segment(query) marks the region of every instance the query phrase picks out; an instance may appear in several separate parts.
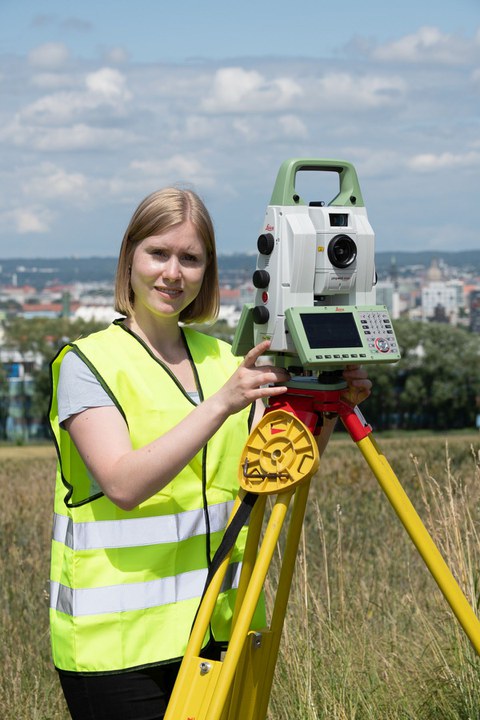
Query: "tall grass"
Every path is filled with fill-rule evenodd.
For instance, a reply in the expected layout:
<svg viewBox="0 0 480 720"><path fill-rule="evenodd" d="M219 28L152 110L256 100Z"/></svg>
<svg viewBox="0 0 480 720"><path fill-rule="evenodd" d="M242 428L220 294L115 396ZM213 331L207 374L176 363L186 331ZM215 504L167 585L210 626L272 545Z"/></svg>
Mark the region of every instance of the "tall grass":
<svg viewBox="0 0 480 720"><path fill-rule="evenodd" d="M1 720L63 720L69 718L51 662L48 629L48 571L55 462L53 452L36 452L26 448L15 448L16 452L0 449L0 714Z"/></svg>
<svg viewBox="0 0 480 720"><path fill-rule="evenodd" d="M479 660L354 443L341 436L331 442L311 490L279 656L269 712L269 720L362 720L367 719L472 720L480 718ZM7 456L0 448L0 717L4 720L67 720L68 716L51 662L48 632L48 562L55 459L52 452L38 454L26 448L17 448ZM379 442L401 482L474 609L477 611L480 563L480 444L476 435L446 439L410 436L408 440L388 439ZM272 598L278 566L273 562L266 595Z"/></svg>
<svg viewBox="0 0 480 720"><path fill-rule="evenodd" d="M454 720L480 719L480 664L475 652L368 467L353 446L332 442L313 487L289 607L269 715L272 720L286 720L292 718L341 720L381 718L391 719ZM479 444L453 438L448 444L427 438L407 444L381 441L381 445L423 521L473 607L478 611L480 464Z"/></svg>

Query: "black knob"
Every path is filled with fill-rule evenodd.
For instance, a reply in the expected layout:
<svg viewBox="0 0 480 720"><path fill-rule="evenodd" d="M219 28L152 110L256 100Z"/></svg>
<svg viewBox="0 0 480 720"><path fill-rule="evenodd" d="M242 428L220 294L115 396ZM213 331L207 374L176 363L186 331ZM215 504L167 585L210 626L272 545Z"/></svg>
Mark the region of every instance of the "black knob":
<svg viewBox="0 0 480 720"><path fill-rule="evenodd" d="M268 322L270 313L268 309L264 306L256 306L253 310L253 319L255 324L264 324Z"/></svg>
<svg viewBox="0 0 480 720"><path fill-rule="evenodd" d="M257 243L258 251L263 255L270 255L274 249L275 243L274 236L270 233L261 234L258 238Z"/></svg>
<svg viewBox="0 0 480 720"><path fill-rule="evenodd" d="M268 287L270 280L270 275L268 271L264 270L256 270L253 274L252 281L255 288L262 289Z"/></svg>

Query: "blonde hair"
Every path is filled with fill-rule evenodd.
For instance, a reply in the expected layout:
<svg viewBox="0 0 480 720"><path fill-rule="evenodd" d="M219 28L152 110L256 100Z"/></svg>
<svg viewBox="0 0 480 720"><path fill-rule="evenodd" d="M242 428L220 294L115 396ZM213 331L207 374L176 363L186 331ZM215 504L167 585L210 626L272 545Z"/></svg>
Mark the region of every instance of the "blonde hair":
<svg viewBox="0 0 480 720"><path fill-rule="evenodd" d="M209 213L200 197L194 191L173 187L168 187L152 193L141 202L135 211L126 230L121 247L117 266L115 288L115 311L130 317L133 313L134 296L130 280L130 270L134 252L138 244L149 236L158 235L175 226L188 221L193 224L206 250L207 264L201 288L195 300L181 312L179 319L184 323L200 323L217 319L219 309L219 292L218 271L214 227Z"/></svg>

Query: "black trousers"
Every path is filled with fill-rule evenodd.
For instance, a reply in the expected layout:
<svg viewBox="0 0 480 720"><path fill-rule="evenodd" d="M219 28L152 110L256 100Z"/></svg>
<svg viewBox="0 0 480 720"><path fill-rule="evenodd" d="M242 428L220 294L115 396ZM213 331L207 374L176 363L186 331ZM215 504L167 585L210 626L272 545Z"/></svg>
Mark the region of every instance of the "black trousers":
<svg viewBox="0 0 480 720"><path fill-rule="evenodd" d="M180 661L148 669L104 675L84 675L59 671L60 680L66 701L73 720L162 720L164 716L180 665Z"/></svg>

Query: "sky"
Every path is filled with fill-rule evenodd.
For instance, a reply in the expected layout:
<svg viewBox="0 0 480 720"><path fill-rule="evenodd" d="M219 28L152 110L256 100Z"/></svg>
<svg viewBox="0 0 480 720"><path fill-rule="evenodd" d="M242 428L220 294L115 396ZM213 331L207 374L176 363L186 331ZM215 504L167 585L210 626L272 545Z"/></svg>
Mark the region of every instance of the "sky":
<svg viewBox="0 0 480 720"><path fill-rule="evenodd" d="M198 191L213 216L219 253L253 252L280 165L288 158L342 159L355 165L378 252L480 249L480 224L477 219L480 160L480 0L406 0L402 3L310 0L294 3L283 0L204 1L120 0L0 0L0 258L116 256L128 221L139 202L152 191L176 183Z"/></svg>

